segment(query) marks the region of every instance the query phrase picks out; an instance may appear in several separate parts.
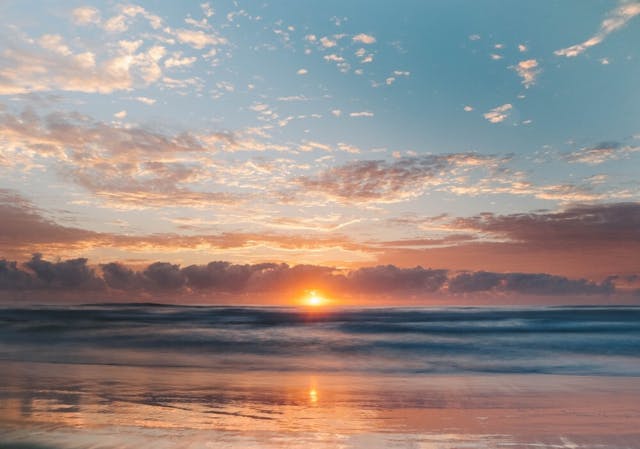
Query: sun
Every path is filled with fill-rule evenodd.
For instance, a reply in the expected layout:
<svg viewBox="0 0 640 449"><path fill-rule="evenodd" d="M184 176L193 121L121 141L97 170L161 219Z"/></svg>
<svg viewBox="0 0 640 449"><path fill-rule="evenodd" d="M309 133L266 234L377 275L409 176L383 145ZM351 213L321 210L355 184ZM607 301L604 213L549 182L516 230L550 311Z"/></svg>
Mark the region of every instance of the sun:
<svg viewBox="0 0 640 449"><path fill-rule="evenodd" d="M304 303L309 306L313 307L317 307L321 306L327 302L326 298L323 297L318 291L314 290L310 290L304 300Z"/></svg>

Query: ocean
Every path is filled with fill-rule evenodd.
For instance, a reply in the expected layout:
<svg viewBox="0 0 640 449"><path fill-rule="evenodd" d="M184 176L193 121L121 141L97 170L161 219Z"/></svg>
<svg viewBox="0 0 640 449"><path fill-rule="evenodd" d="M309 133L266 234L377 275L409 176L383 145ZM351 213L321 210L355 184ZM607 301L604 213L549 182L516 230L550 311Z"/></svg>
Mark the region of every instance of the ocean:
<svg viewBox="0 0 640 449"><path fill-rule="evenodd" d="M640 448L640 307L531 307L373 308L369 309L178 306L151 304L107 304L103 305L0 307L0 448L26 449L145 448L499 448Z"/></svg>

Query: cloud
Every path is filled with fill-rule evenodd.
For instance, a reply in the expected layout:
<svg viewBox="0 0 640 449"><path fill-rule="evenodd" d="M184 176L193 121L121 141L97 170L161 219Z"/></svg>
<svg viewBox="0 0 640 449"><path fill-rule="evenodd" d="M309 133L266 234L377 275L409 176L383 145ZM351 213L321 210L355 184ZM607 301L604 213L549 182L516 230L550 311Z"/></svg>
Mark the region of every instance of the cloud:
<svg viewBox="0 0 640 449"><path fill-rule="evenodd" d="M615 287L611 279L607 279L599 283L589 281L585 279L572 279L562 276L557 276L544 273L496 273L479 271L481 272L462 273L450 279L448 283L448 290L453 293L473 293L490 291L499 292L512 292L527 295L553 295L557 296L568 295L608 295L614 293Z"/></svg>
<svg viewBox="0 0 640 449"><path fill-rule="evenodd" d="M112 33L116 33L123 32L127 30L129 26L127 22L127 16L120 14L110 18L104 22L103 29L108 32Z"/></svg>
<svg viewBox="0 0 640 449"><path fill-rule="evenodd" d="M363 44L368 45L375 43L376 41L375 37L362 33L359 34L354 36L353 36L352 40L359 43Z"/></svg>
<svg viewBox="0 0 640 449"><path fill-rule="evenodd" d="M147 267L142 273L143 279L148 280L153 290L176 290L181 288L185 283L185 277L180 269L179 265L163 262L155 262Z"/></svg>
<svg viewBox="0 0 640 449"><path fill-rule="evenodd" d="M538 68L538 62L534 59L530 59L528 60L521 61L513 68L518 74L522 79L522 84L527 88L535 84L536 78L540 71Z"/></svg>
<svg viewBox="0 0 640 449"><path fill-rule="evenodd" d="M578 248L596 244L609 245L616 243L640 244L640 203L613 203L600 205L579 205L569 207L559 212L501 215L486 213L474 217L454 220L454 227L462 229L471 229L508 238L512 241L534 243L539 246L553 247L558 246Z"/></svg>
<svg viewBox="0 0 640 449"><path fill-rule="evenodd" d="M502 122L508 118L510 114L509 110L513 109L511 104L505 104L500 106L496 107L485 113L483 115L485 119L492 123L498 123Z"/></svg>
<svg viewBox="0 0 640 449"><path fill-rule="evenodd" d="M57 168L60 175L83 187L112 205L132 207L153 207L169 205L179 205L200 207L213 204L228 204L239 200L238 195L216 191L203 191L192 186L213 169L208 154L215 150L216 145L233 145L233 138L224 134L213 134L205 136L197 136L185 133L169 136L150 130L91 121L90 118L71 113L55 113L42 118L32 113L25 113L19 116L0 114L0 130L5 138L0 153L11 163L14 153L31 160L48 158Z"/></svg>
<svg viewBox="0 0 640 449"><path fill-rule="evenodd" d="M14 192L0 189L0 215L3 219L0 223L0 244L3 249L3 256L8 257L24 258L33 253L53 254L66 256L99 251L105 249L114 249L130 254L160 253L173 254L178 252L201 251L234 251L243 250L248 256L257 249L268 249L272 254L280 250L290 254L340 250L347 256L365 255L368 248L340 235L310 234L308 226L303 234L288 233L261 232L225 232L214 234L195 234L183 235L172 233L128 235L93 231L61 225L46 217L44 212Z"/></svg>
<svg viewBox="0 0 640 449"><path fill-rule="evenodd" d="M75 24L79 25L83 25L96 24L100 23L100 11L93 7L85 6L83 7L75 8L72 12L72 19Z"/></svg>
<svg viewBox="0 0 640 449"><path fill-rule="evenodd" d="M92 269L87 266L87 259L81 258L57 262L50 262L42 259L41 254L35 254L29 262L25 263L25 266L34 272L37 284L47 288L71 288L92 289L101 288L103 284L102 280L97 277Z"/></svg>
<svg viewBox="0 0 640 449"><path fill-rule="evenodd" d="M502 281L503 275L497 273L478 271L479 272L461 273L450 279L448 283L448 290L453 293L470 293L490 290L498 286Z"/></svg>
<svg viewBox="0 0 640 449"><path fill-rule="evenodd" d="M0 259L0 290L26 291L31 290L95 291L104 289L105 285L103 279L96 275L95 271L87 265L87 259L81 258L52 262L44 260L40 254L34 254L31 259L24 263L23 268L19 267L17 262Z"/></svg>
<svg viewBox="0 0 640 449"><path fill-rule="evenodd" d="M430 295L438 294L442 297L481 293L490 293L499 298L509 294L517 296L553 296L559 298L567 296L610 295L616 293L615 276L598 283L584 279L575 279L543 273L517 273L475 272L451 273L447 270L416 267L404 268L393 265L370 266L346 271L319 265L290 265L281 263L235 264L225 261L215 261L202 265L182 266L165 262L155 262L137 270L118 262L103 263L98 270L88 267L86 259L81 258L49 262L37 254L21 266L16 261L0 260L0 290L28 293L36 291L60 292L54 301L76 292L78 301L87 302L109 298L113 300L124 297L130 302L144 296L156 299L172 295L184 302L193 297L206 298L206 302L221 302L219 296L210 297L211 293L238 295L275 293L282 302L287 294L297 294L310 289L319 289L344 298L365 295L370 300L380 296L398 300L410 296L427 299ZM29 298L38 302L38 296L31 294Z"/></svg>
<svg viewBox="0 0 640 449"><path fill-rule="evenodd" d="M227 43L226 39L210 32L205 32L200 30L180 29L176 29L171 32L178 40L179 42L187 44L196 49L202 49L207 46L216 46L223 45Z"/></svg>
<svg viewBox="0 0 640 449"><path fill-rule="evenodd" d="M149 12L143 7L136 5L129 4L127 5L119 5L118 8L119 13L105 21L102 26L104 30L113 33L119 33L128 30L131 23L137 16L141 16L145 18L152 29L157 30L161 28L163 24L163 21L160 17Z"/></svg>
<svg viewBox="0 0 640 449"><path fill-rule="evenodd" d="M336 62L340 63L345 61L344 58L335 54L329 54L322 57L327 61Z"/></svg>
<svg viewBox="0 0 640 449"><path fill-rule="evenodd" d="M127 115L127 111L125 110L121 110L121 111L114 113L114 117L120 119L122 119L126 117Z"/></svg>
<svg viewBox="0 0 640 449"><path fill-rule="evenodd" d="M7 45L0 60L0 95L18 94L57 90L107 94L119 90L128 90L134 87L147 86L159 80L162 74L159 62L164 55L164 47L155 45L144 50L138 51L142 41L120 41L115 50L111 50L108 56L99 58L93 51L74 52L60 35L44 35L35 41L31 39L21 39L18 34L7 39Z"/></svg>
<svg viewBox="0 0 640 449"><path fill-rule="evenodd" d="M107 286L114 289L128 291L132 291L139 290L144 288L144 280L140 274L122 264L115 262L105 264L101 265L104 280Z"/></svg>
<svg viewBox="0 0 640 449"><path fill-rule="evenodd" d="M118 235L62 226L47 218L29 202L11 192L3 191L0 206L0 240L4 255L28 260L23 266L5 259L0 262L0 290L54 290L101 291L106 287L113 290L144 293L167 292L219 291L233 293L296 290L320 287L347 294L423 294L434 292L466 293L484 291L530 295L585 295L614 293L613 275L619 275L621 280L637 274L635 256L640 249L640 203L576 206L558 212L500 215L486 213L469 218L433 217L441 228L459 232L439 239L423 239L361 244L354 243L342 237L287 233L274 234L225 233L214 235ZM257 264L243 265L221 262L181 267L174 263L156 262L137 270L118 263L104 263L98 271L91 268L84 257L50 262L38 255L29 258L29 254L42 252L61 255L105 248L116 248L128 255L193 250L217 252L242 248L252 251L265 247L273 248L296 249L312 252L320 248L335 247L393 257L394 252L405 265L417 257L421 260L436 260L442 266L455 270L477 264L483 268L455 274L444 269L403 268L392 264L364 267L347 271L316 265ZM558 275L557 271L575 270L608 278L600 282ZM519 267L520 272L501 273L495 270L501 263L506 267ZM526 267L543 267L552 272L525 271Z"/></svg>
<svg viewBox="0 0 640 449"><path fill-rule="evenodd" d="M328 198L341 202L353 203L364 202L396 202L422 195L427 189L438 187L449 182L467 170L481 168L490 169L501 163L493 156L486 156L473 153L460 153L456 154L432 155L397 159L391 162L380 160L361 160L330 168L313 177L299 177L297 182L303 192L320 193Z"/></svg>
<svg viewBox="0 0 640 449"><path fill-rule="evenodd" d="M200 4L200 5L204 15L208 18L213 16L215 13L214 9L211 6L209 2L207 2Z"/></svg>
<svg viewBox="0 0 640 449"><path fill-rule="evenodd" d="M164 61L164 65L166 68L181 67L187 67L192 65L197 59L197 57L182 57L179 53L167 59Z"/></svg>
<svg viewBox="0 0 640 449"><path fill-rule="evenodd" d="M254 272L262 270L268 267L274 267L277 265L237 265L227 262L217 261L204 265L191 265L184 268L183 272L191 287L197 289L208 289L229 292L241 292L246 289Z"/></svg>
<svg viewBox="0 0 640 449"><path fill-rule="evenodd" d="M0 259L0 290L24 290L32 288L32 277L26 272L18 268L18 263L15 261L8 261L4 259Z"/></svg>
<svg viewBox="0 0 640 449"><path fill-rule="evenodd" d="M485 272L502 272L541 273L600 281L614 275L632 275L638 273L637 255L640 250L640 203L611 203L607 204L575 205L555 211L540 211L529 213L501 215L487 212L470 217L454 217L444 216L420 218L408 217L390 224L412 229L414 234L448 233L452 235L467 234L470 238L439 245L385 245L377 260L382 263L396 263L413 264L422 263L426 260L437 261L439 266L451 269ZM491 283L491 275L484 282Z"/></svg>
<svg viewBox="0 0 640 449"><path fill-rule="evenodd" d="M336 46L338 42L325 36L320 39L320 41L321 45L325 48L331 48Z"/></svg>
<svg viewBox="0 0 640 449"><path fill-rule="evenodd" d="M67 56L71 54L71 50L64 42L62 36L59 35L45 34L38 39L38 44L43 48L59 54L63 56Z"/></svg>
<svg viewBox="0 0 640 449"><path fill-rule="evenodd" d="M476 197L484 195L499 195L504 194L530 197L559 202L563 204L574 204L578 202L583 202L619 199L625 199L633 197L629 190L623 189L603 191L603 189L594 189L594 184L587 179L580 182L549 184L544 185L536 184L528 180L523 171L514 171L505 168L490 178L480 179L473 183L454 185L449 186L450 191L456 194Z"/></svg>
<svg viewBox="0 0 640 449"><path fill-rule="evenodd" d="M369 111L361 111L359 112L353 112L349 113L349 116L352 117L373 117L374 115L374 113Z"/></svg>
<svg viewBox="0 0 640 449"><path fill-rule="evenodd" d="M581 163L591 165L596 165L601 164L610 160L617 160L627 157L632 154L640 151L640 147L628 145L624 146L619 142L603 142L591 147L583 148L565 155L565 159L569 162L574 163Z"/></svg>
<svg viewBox="0 0 640 449"><path fill-rule="evenodd" d="M428 238L406 239L389 241L377 242L372 244L390 247L436 247L458 245L462 243L468 242L476 240L476 236L469 234L450 234L452 235L447 235L441 238Z"/></svg>
<svg viewBox="0 0 640 449"><path fill-rule="evenodd" d="M355 270L349 273L346 278L348 288L359 293L390 293L398 291L414 292L419 293L428 293L437 291L443 286L447 278L447 270L441 270L425 269L419 266L414 268L401 268L391 265L386 266L366 267Z"/></svg>
<svg viewBox="0 0 640 449"><path fill-rule="evenodd" d="M308 74L308 70L303 68L301 69L299 69L296 73L299 75L304 75Z"/></svg>
<svg viewBox="0 0 640 449"><path fill-rule="evenodd" d="M133 98L136 100L147 105L151 105L155 104L157 100L152 98L141 96L140 96Z"/></svg>
<svg viewBox="0 0 640 449"><path fill-rule="evenodd" d="M591 282L585 279L570 279L560 276L553 276L548 274L510 273L505 276L505 283L504 288L508 291L513 291L524 294L543 295L568 295L587 294L591 295L596 294L609 294L613 293L615 288L610 280L606 280L601 283L597 283Z"/></svg>
<svg viewBox="0 0 640 449"><path fill-rule="evenodd" d="M31 203L11 190L0 189L0 215L2 219L0 223L0 243L5 254L15 254L26 248L26 253L37 252L37 247L58 250L62 248L73 248L79 241L96 239L98 235L93 232L71 227L62 226L45 217L42 212Z"/></svg>
<svg viewBox="0 0 640 449"><path fill-rule="evenodd" d="M467 105L465 105L463 109L464 109L465 112L470 112L474 110L475 109L471 106Z"/></svg>
<svg viewBox="0 0 640 449"><path fill-rule="evenodd" d="M575 57L581 54L589 48L600 44L610 34L624 27L628 21L640 14L640 2L633 2L627 3L625 2L608 14L607 18L603 20L598 31L591 37L585 41L579 44L557 50L554 53L559 56L571 57Z"/></svg>

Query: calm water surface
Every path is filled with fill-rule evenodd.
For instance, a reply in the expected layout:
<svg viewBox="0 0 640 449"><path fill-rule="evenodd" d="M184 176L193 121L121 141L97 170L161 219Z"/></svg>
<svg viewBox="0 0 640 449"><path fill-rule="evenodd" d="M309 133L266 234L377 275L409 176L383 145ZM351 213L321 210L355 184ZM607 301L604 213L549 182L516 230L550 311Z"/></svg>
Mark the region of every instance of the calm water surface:
<svg viewBox="0 0 640 449"><path fill-rule="evenodd" d="M101 306L0 308L0 448L30 449L141 448L513 448L640 448L640 308L590 307L517 309L496 308L384 309L313 311L292 309L105 305Z"/></svg>

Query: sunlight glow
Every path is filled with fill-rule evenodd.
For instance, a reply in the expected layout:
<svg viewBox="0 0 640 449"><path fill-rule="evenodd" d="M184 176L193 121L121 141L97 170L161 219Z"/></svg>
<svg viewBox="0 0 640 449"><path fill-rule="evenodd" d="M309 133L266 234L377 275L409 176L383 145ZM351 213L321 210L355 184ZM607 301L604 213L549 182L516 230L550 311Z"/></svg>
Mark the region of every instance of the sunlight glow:
<svg viewBox="0 0 640 449"><path fill-rule="evenodd" d="M314 307L317 307L322 305L326 303L327 301L324 297L315 290L310 290L312 291L309 291L307 296L305 300L306 305Z"/></svg>

